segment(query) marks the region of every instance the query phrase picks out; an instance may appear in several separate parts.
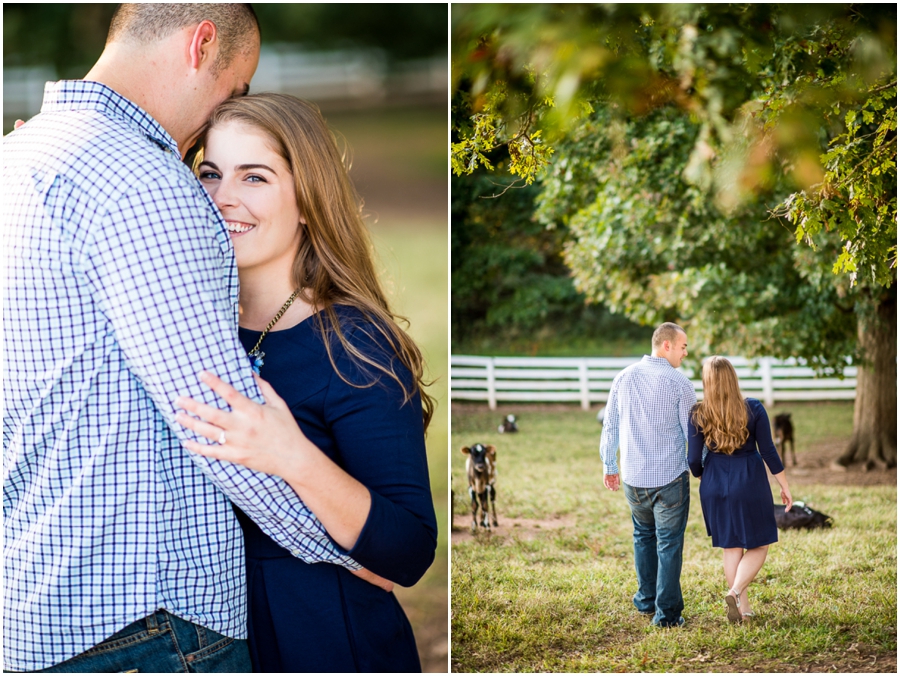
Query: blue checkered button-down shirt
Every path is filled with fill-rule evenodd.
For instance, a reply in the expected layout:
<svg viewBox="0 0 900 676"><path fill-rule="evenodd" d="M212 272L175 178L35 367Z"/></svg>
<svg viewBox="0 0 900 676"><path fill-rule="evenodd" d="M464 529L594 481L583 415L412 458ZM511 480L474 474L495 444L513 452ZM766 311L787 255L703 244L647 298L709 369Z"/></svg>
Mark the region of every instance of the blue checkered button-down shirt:
<svg viewBox="0 0 900 676"><path fill-rule="evenodd" d="M284 480L186 452L179 440L197 437L174 423L173 399L182 394L216 405L216 397L197 380L201 368L217 374L257 401L262 401L236 333L238 288L232 246L222 218L202 187L181 160L174 139L141 108L99 83L73 81L48 84L41 114L4 139L4 409L3 426L4 594L4 667L13 671L47 668L86 650L157 607L231 637L246 637L246 610L242 537L229 498L280 544L307 562L330 561L352 569L360 567L336 546Z"/></svg>
<svg viewBox="0 0 900 676"><path fill-rule="evenodd" d="M662 357L644 356L641 361L626 368L614 379L607 404L600 446L600 454L603 461L605 474L619 474L619 464L616 460L616 450L620 450L621 480L631 486L644 488L661 487L670 483L688 469L686 449L690 411L697 399L691 381Z"/></svg>

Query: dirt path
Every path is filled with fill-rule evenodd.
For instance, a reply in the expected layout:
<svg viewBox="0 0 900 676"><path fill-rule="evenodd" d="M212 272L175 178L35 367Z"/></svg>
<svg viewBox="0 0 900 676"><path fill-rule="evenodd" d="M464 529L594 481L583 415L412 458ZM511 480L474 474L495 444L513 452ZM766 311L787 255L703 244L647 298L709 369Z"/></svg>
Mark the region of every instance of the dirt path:
<svg viewBox="0 0 900 676"><path fill-rule="evenodd" d="M794 485L814 484L867 486L874 485L897 485L897 469L864 471L862 465L856 465L844 470L833 470L834 463L849 443L849 439L834 440L818 444L811 449L798 455L796 466L791 465L788 458L784 458L789 484Z"/></svg>
<svg viewBox="0 0 900 676"><path fill-rule="evenodd" d="M505 537L513 535L522 540L531 540L541 536L549 531L575 525L575 518L568 516L564 517L554 516L547 519L534 519L516 518L498 519L499 525L491 528L491 533L496 536ZM452 525L451 544L470 539L474 536L470 534L471 516L467 515L454 515Z"/></svg>

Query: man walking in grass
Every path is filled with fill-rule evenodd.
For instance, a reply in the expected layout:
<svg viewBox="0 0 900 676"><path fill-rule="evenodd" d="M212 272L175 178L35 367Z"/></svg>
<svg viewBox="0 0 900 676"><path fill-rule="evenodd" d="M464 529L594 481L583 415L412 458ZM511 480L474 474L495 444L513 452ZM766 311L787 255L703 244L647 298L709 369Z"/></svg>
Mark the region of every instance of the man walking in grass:
<svg viewBox="0 0 900 676"><path fill-rule="evenodd" d="M684 622L681 613L684 607L680 582L684 536L690 501L686 448L690 412L697 400L693 385L684 374L676 370L687 355L687 335L681 327L673 323L664 323L655 330L652 340L652 354L622 371L614 380L610 392L600 444L600 453L604 466L604 486L613 491L619 490L620 480L616 451L620 450L621 480L632 515L634 530L634 547L638 589L632 601L639 612L653 616L652 624L661 627L681 626Z"/></svg>

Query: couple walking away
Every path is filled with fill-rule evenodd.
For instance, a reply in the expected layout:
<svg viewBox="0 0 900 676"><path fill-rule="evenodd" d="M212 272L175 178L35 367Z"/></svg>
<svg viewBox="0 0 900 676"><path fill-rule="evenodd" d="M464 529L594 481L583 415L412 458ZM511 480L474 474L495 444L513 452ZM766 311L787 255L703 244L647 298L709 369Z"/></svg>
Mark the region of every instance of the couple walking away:
<svg viewBox="0 0 900 676"><path fill-rule="evenodd" d="M84 80L48 83L41 113L4 139L4 231L7 277L4 293L4 669L11 671L102 672L289 672L420 671L413 631L390 589L416 583L434 559L437 532L423 441L434 403L423 389L422 355L390 311L375 273L360 206L331 134L314 105L272 93L246 97L259 58L259 28L251 6L242 4L125 4L114 15L104 53ZM181 158L199 139L193 172Z"/></svg>
<svg viewBox="0 0 900 676"><path fill-rule="evenodd" d="M769 545L778 541L770 486L763 460L780 485L782 502L790 509L792 501L784 469L775 448L765 408L757 399L742 398L736 373L728 359L713 356L704 363L702 374L704 400L698 404L691 381L677 369L687 353L687 333L675 323L663 323L652 335L652 354L622 371L615 379L610 392L600 446L606 488L616 491L622 485L633 516L635 566L639 588L632 601L639 612L652 616L651 624L662 627L682 626L684 604L680 581L684 538L690 503L689 471L701 480L699 491L703 517L714 547L722 548L727 591L723 598L729 621L740 622L753 615L747 590L765 561Z"/></svg>

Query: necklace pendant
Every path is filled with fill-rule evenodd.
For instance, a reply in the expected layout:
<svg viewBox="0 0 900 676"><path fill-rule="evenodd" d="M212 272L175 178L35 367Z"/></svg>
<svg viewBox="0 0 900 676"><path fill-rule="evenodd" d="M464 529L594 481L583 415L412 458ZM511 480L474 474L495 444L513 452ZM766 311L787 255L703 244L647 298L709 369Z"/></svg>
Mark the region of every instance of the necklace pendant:
<svg viewBox="0 0 900 676"><path fill-rule="evenodd" d="M261 368L264 364L263 358L265 357L265 353L260 351L259 348L263 340L272 328L287 310L294 300L300 294L300 289L296 289L274 317L265 328L254 347L248 354L251 363L251 367L255 374L259 375Z"/></svg>
<svg viewBox="0 0 900 676"><path fill-rule="evenodd" d="M251 363L251 367L255 374L260 375L261 368L264 364L263 358L265 357L265 353L258 350L254 350L248 354Z"/></svg>

